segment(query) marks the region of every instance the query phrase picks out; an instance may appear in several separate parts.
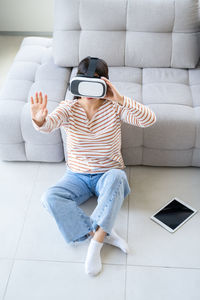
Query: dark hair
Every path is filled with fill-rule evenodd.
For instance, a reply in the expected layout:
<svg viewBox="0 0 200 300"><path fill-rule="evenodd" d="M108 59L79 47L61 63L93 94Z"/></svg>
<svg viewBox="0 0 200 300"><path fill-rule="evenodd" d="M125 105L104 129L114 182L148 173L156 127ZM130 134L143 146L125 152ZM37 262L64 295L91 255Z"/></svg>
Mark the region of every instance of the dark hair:
<svg viewBox="0 0 200 300"><path fill-rule="evenodd" d="M100 77L102 76L107 78L108 79L109 79L108 70L108 66L106 62L102 59L99 58L97 62L95 73L97 73L99 76ZM78 66L77 74L76 75L80 74L85 75L87 72L89 64L90 58L90 56L87 56L87 57L80 61L80 62ZM73 100L80 98L81 97L75 96L74 95Z"/></svg>

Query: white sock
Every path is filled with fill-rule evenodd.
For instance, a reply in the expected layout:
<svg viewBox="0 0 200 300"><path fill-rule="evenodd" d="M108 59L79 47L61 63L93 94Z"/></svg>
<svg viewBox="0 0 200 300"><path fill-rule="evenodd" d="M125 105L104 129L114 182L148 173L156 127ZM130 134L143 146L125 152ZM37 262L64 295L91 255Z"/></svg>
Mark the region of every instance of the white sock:
<svg viewBox="0 0 200 300"><path fill-rule="evenodd" d="M101 259L100 254L101 249L103 245L103 243L97 241L92 238L89 245L87 254L85 262L85 271L88 275L92 275L92 276L97 274L101 271L102 267Z"/></svg>
<svg viewBox="0 0 200 300"><path fill-rule="evenodd" d="M129 247L126 241L117 234L113 228L111 231L111 232L110 236L105 235L104 240L103 242L120 248L123 252L127 253L131 252L129 251Z"/></svg>

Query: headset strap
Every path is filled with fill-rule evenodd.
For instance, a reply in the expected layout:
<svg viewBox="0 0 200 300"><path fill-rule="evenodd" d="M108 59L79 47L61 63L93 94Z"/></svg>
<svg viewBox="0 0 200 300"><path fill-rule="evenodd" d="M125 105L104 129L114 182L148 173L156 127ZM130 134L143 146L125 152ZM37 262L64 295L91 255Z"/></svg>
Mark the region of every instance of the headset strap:
<svg viewBox="0 0 200 300"><path fill-rule="evenodd" d="M98 58L96 57L90 57L89 55L90 59L90 60L88 68L86 75L86 76L91 77L93 77L95 72Z"/></svg>

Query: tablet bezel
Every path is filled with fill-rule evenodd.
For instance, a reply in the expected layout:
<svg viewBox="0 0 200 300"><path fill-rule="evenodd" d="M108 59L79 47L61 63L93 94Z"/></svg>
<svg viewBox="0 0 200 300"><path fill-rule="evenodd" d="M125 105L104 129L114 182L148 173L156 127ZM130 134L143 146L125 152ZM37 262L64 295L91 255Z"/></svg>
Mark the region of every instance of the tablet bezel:
<svg viewBox="0 0 200 300"><path fill-rule="evenodd" d="M155 222L160 225L164 228L171 233L173 233L178 229L186 222L196 213L197 213L197 209L196 209L192 207L188 204L176 197L174 197L169 201L157 211L149 218L151 219ZM155 219L155 215L168 205L168 204L172 202L174 200L176 200L193 211L193 213L188 217L174 229L172 229L167 225L161 221L156 218Z"/></svg>

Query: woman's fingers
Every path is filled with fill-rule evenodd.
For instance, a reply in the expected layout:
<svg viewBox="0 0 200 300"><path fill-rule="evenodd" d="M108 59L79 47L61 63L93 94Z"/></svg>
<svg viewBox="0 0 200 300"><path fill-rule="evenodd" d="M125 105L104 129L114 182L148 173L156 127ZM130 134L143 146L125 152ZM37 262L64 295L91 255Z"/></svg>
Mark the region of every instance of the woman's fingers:
<svg viewBox="0 0 200 300"><path fill-rule="evenodd" d="M115 90L115 88L113 84L105 77L100 77L104 80L105 80L108 85L109 88L111 88L111 91L112 89Z"/></svg>
<svg viewBox="0 0 200 300"><path fill-rule="evenodd" d="M39 97L39 103L42 104L43 103L42 92L40 90Z"/></svg>
<svg viewBox="0 0 200 300"><path fill-rule="evenodd" d="M44 99L44 103L43 101L44 105L44 108L46 108L47 102L47 94L45 94Z"/></svg>
<svg viewBox="0 0 200 300"><path fill-rule="evenodd" d="M102 76L101 78L106 82L108 86L107 90L106 97L110 98L111 100L118 96L119 92L118 91L115 87L107 78Z"/></svg>
<svg viewBox="0 0 200 300"><path fill-rule="evenodd" d="M47 94L44 95L44 100L43 98L41 90L39 93L39 96L37 91L35 94L35 103L37 104L41 104L43 108L45 108L47 104ZM34 100L32 96L31 97L31 104L34 104Z"/></svg>
<svg viewBox="0 0 200 300"><path fill-rule="evenodd" d="M109 83L107 84L112 85L110 81L105 77L101 77L102 79L106 81L106 83Z"/></svg>
<svg viewBox="0 0 200 300"><path fill-rule="evenodd" d="M100 78L107 82L109 80L105 77L101 76Z"/></svg>
<svg viewBox="0 0 200 300"><path fill-rule="evenodd" d="M39 103L38 94L38 92L36 92L35 95L35 103Z"/></svg>
<svg viewBox="0 0 200 300"><path fill-rule="evenodd" d="M119 93L115 86L107 79L108 78L102 77L106 79L106 81L111 89L113 91L117 93Z"/></svg>

